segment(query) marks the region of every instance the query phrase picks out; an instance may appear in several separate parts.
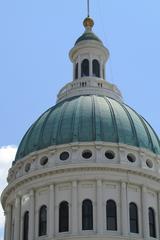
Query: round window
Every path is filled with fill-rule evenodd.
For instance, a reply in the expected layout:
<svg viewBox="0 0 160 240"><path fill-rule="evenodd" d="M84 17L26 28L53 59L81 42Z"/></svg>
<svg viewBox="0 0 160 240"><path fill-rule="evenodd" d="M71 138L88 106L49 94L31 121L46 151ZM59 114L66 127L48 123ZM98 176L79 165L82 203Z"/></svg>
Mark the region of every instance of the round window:
<svg viewBox="0 0 160 240"><path fill-rule="evenodd" d="M150 168L154 167L153 166L153 162L149 159L146 160L146 165Z"/></svg>
<svg viewBox="0 0 160 240"><path fill-rule="evenodd" d="M82 156L83 158L88 159L92 157L92 152L89 150L85 150L84 152L83 150Z"/></svg>
<svg viewBox="0 0 160 240"><path fill-rule="evenodd" d="M25 171L28 172L29 172L31 165L32 164L28 163L25 165Z"/></svg>
<svg viewBox="0 0 160 240"><path fill-rule="evenodd" d="M136 161L136 157L132 154L128 154L127 157L128 161L133 163L134 162Z"/></svg>
<svg viewBox="0 0 160 240"><path fill-rule="evenodd" d="M40 160L40 164L43 166L47 164L48 162L48 157L46 156L42 157Z"/></svg>
<svg viewBox="0 0 160 240"><path fill-rule="evenodd" d="M64 161L68 159L69 157L69 153L67 152L62 152L60 155L60 160Z"/></svg>
<svg viewBox="0 0 160 240"><path fill-rule="evenodd" d="M112 151L107 151L105 152L105 156L107 159L111 159L110 160L115 158L115 153Z"/></svg>

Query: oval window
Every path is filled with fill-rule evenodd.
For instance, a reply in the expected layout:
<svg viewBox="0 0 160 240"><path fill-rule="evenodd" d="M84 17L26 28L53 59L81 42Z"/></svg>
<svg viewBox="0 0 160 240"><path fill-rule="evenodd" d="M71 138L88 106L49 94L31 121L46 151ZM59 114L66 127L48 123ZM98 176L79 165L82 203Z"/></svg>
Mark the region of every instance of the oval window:
<svg viewBox="0 0 160 240"><path fill-rule="evenodd" d="M83 150L82 156L83 158L88 159L92 157L92 152L89 150L85 150L84 152Z"/></svg>
<svg viewBox="0 0 160 240"><path fill-rule="evenodd" d="M68 159L69 158L69 154L66 150L64 153L63 151L60 155L60 160L64 161Z"/></svg>
<svg viewBox="0 0 160 240"><path fill-rule="evenodd" d="M40 160L40 164L43 166L47 164L48 162L48 157L46 156L42 157Z"/></svg>
<svg viewBox="0 0 160 240"><path fill-rule="evenodd" d="M29 163L28 162L25 166L25 172L29 172L30 168L31 168L31 164Z"/></svg>
<svg viewBox="0 0 160 240"><path fill-rule="evenodd" d="M132 154L128 154L127 157L128 161L133 163L134 162L136 161L136 157Z"/></svg>
<svg viewBox="0 0 160 240"><path fill-rule="evenodd" d="M153 162L149 159L146 160L146 165L150 168L154 167L153 166Z"/></svg>
<svg viewBox="0 0 160 240"><path fill-rule="evenodd" d="M107 159L111 159L110 160L115 158L115 153L112 151L107 151L105 152L105 156Z"/></svg>

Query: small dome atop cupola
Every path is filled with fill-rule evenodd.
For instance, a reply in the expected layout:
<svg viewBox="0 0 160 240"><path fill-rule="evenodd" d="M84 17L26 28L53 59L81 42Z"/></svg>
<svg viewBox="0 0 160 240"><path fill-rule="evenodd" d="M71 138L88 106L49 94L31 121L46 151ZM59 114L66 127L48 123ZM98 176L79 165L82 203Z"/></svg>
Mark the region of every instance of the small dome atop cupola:
<svg viewBox="0 0 160 240"><path fill-rule="evenodd" d="M82 41L87 40L92 40L102 43L102 42L95 34L92 30L93 25L94 27L94 22L92 18L88 17L84 19L83 24L85 28L85 32L79 37L75 43L75 45Z"/></svg>

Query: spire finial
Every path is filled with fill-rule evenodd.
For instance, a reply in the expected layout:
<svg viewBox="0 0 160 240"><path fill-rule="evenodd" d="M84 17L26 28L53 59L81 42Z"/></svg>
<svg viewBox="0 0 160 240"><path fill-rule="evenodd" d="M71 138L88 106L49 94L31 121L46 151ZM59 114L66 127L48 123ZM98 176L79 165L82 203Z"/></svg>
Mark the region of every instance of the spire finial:
<svg viewBox="0 0 160 240"><path fill-rule="evenodd" d="M87 0L87 17L84 19L83 24L86 30L90 30L91 32L93 25L94 27L94 22L92 18L90 18L90 0Z"/></svg>
<svg viewBox="0 0 160 240"><path fill-rule="evenodd" d="M91 1L87 0L87 17L90 17L90 2Z"/></svg>

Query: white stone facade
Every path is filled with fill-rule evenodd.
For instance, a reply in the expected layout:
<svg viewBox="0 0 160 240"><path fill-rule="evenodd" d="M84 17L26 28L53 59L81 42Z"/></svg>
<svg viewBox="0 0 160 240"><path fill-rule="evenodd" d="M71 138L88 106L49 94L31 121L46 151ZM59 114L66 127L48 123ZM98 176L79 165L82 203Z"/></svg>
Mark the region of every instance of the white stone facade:
<svg viewBox="0 0 160 240"><path fill-rule="evenodd" d="M157 239L159 239L160 213L160 189L159 187L160 177L159 173L160 169L160 158L143 149L139 149L129 146L101 143L83 143L85 144L65 145L60 147L47 149L31 154L20 161L9 171L9 184L3 193L2 200L6 215L6 227L5 240L23 240L23 217L25 212L29 211L30 215L29 222L29 240L40 239L79 239L83 238L108 239L149 239L148 207L154 208L156 219L156 233ZM93 231L82 231L82 203L84 199L90 199L93 204ZM110 199L115 200L117 207L117 231L106 231L106 202ZM65 233L59 233L59 204L63 201L69 202L69 231ZM139 234L130 233L129 220L129 203L134 202L138 208L138 212ZM39 214L39 210L42 205L47 205L47 235L42 237L38 237ZM105 152L109 150L113 152L116 156L112 160L105 158ZM65 151L69 152L69 158L64 161L60 160L59 155ZM83 158L82 153L86 150L92 151L92 157L88 159ZM132 154L136 158L135 162L129 162L127 158L127 154ZM41 165L40 161L44 156L48 156L48 161L45 165ZM153 167L148 167L146 163L148 159L152 161ZM25 167L29 162L30 169Z"/></svg>

